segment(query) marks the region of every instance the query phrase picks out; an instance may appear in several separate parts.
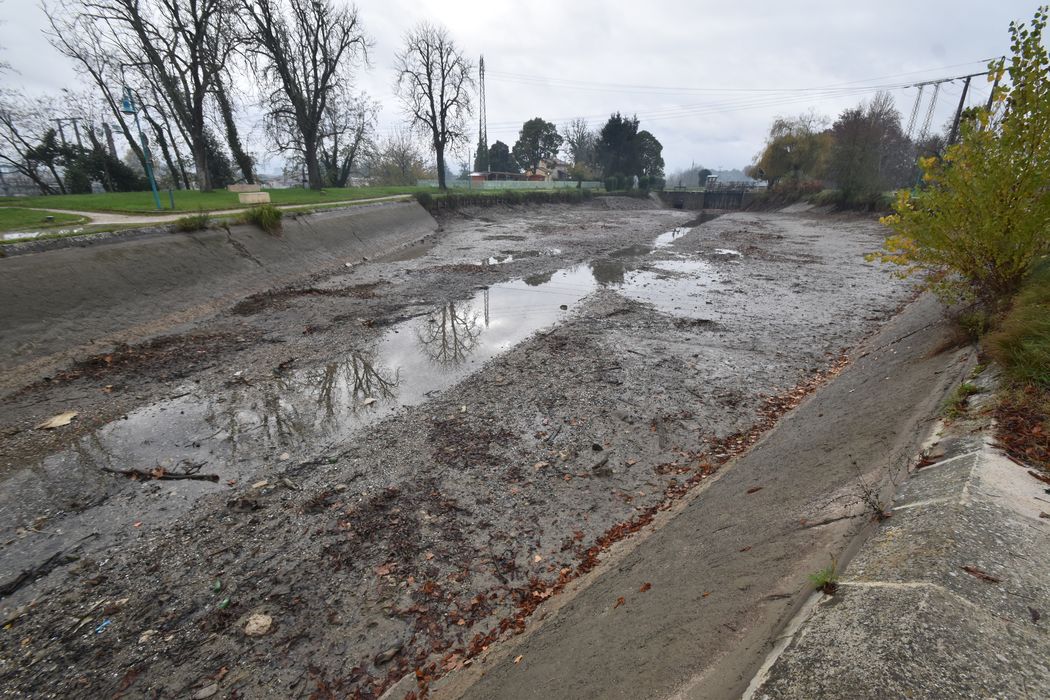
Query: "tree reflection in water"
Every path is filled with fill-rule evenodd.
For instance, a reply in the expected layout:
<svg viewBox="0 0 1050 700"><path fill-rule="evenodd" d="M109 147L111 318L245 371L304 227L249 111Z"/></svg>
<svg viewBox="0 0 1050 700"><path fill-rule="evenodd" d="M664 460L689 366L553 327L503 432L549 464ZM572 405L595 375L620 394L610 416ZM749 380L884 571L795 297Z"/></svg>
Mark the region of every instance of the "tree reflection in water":
<svg viewBox="0 0 1050 700"><path fill-rule="evenodd" d="M252 437L278 445L290 444L296 437L307 437L335 427L348 412L355 412L366 398L386 399L395 397L400 380L399 374L377 365L371 352L352 350L339 362L327 364L280 376L273 381L238 385L220 402L214 402L206 418L208 424L225 433L235 455L242 434L250 433Z"/></svg>
<svg viewBox="0 0 1050 700"><path fill-rule="evenodd" d="M468 304L449 302L432 312L415 330L421 349L425 356L434 363L447 368L454 367L465 361L473 352L479 343L481 334L483 330L481 314Z"/></svg>
<svg viewBox="0 0 1050 700"><path fill-rule="evenodd" d="M376 365L372 353L352 349L343 361L326 365L303 375L304 382L310 386L308 390L316 393L316 404L325 411L326 418L336 414L336 407L344 404L354 406L369 398L383 399L394 397L401 378L396 370L393 374L384 368ZM346 402L340 400L339 388L346 392Z"/></svg>

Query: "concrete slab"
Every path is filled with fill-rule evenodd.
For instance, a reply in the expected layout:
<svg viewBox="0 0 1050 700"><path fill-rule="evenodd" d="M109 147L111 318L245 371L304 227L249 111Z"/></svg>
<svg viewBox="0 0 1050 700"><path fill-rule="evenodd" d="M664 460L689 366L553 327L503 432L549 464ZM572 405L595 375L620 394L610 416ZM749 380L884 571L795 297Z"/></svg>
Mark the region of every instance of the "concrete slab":
<svg viewBox="0 0 1050 700"><path fill-rule="evenodd" d="M1043 485L980 439L961 434L942 443L945 460L917 472L900 490L891 519L885 522L851 562L836 594L815 607L783 652L756 685L753 698L872 697L1050 697L1050 589L1045 572L1050 571L1050 521L1039 517L1038 498Z"/></svg>

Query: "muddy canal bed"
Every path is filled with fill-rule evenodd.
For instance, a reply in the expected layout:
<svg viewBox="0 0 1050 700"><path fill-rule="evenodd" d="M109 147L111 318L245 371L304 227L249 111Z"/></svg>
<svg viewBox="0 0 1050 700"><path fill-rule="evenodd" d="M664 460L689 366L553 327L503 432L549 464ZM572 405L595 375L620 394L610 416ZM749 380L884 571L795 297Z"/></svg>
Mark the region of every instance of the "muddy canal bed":
<svg viewBox="0 0 1050 700"><path fill-rule="evenodd" d="M244 697L373 696L418 668L421 683L464 664L525 624L533 608L595 562L603 546L644 525L654 510L709 476L769 409L769 398L817 377L897 309L909 290L861 257L879 244L881 232L873 221L740 212L701 222L693 213L641 208L629 200L622 208L557 206L468 212L442 221L442 230L429 240L360 265L307 272L296 286L246 298L221 314L173 329L165 337L81 361L6 396L1 406L0 611L7 624L0 639L0 679L9 692L82 698L109 695L187 697L206 692ZM40 421L68 409L80 412L71 425L51 431L33 430Z"/></svg>

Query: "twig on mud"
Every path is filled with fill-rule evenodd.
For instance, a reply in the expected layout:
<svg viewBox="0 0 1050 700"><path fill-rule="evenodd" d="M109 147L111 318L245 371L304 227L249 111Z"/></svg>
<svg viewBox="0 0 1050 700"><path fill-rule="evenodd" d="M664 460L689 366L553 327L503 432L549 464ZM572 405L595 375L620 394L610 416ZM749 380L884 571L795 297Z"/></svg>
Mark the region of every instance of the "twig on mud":
<svg viewBox="0 0 1050 700"><path fill-rule="evenodd" d="M563 424L559 424L555 430L546 438L545 437L545 442L549 443L553 441L553 439L557 437L560 433L563 427Z"/></svg>
<svg viewBox="0 0 1050 700"><path fill-rule="evenodd" d="M219 481L219 476L215 474L204 474L170 473L159 467L149 471L136 469L131 469L123 470L106 467L102 467L102 471L127 477L136 480L195 480L217 482Z"/></svg>

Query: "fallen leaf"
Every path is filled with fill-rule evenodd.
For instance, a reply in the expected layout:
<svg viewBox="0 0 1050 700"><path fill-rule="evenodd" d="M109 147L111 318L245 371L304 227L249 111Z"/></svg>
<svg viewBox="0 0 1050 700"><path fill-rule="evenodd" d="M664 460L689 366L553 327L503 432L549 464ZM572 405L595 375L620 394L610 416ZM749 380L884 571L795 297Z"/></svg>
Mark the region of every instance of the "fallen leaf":
<svg viewBox="0 0 1050 700"><path fill-rule="evenodd" d="M625 604L625 598L622 596L617 599L617 600L614 606L613 605L613 609L615 609Z"/></svg>
<svg viewBox="0 0 1050 700"><path fill-rule="evenodd" d="M538 562L542 561L543 557L541 555L537 554L533 556L533 561L538 563Z"/></svg>
<svg viewBox="0 0 1050 700"><path fill-rule="evenodd" d="M643 593L648 591L651 589L652 585L650 582L646 582L639 588L639 592Z"/></svg>
<svg viewBox="0 0 1050 700"><path fill-rule="evenodd" d="M523 655L518 654L520 655L516 656L513 662L515 664L517 664L521 662L523 658Z"/></svg>
<svg viewBox="0 0 1050 700"><path fill-rule="evenodd" d="M759 486L756 486L749 488L746 493L748 494L752 494L763 489L765 487Z"/></svg>
<svg viewBox="0 0 1050 700"><path fill-rule="evenodd" d="M367 397L369 398L365 398L362 402L362 405L367 406L377 402L377 399L373 397Z"/></svg>
<svg viewBox="0 0 1050 700"><path fill-rule="evenodd" d="M1001 582L1002 579L989 574L975 567L969 566L963 566L961 569L978 579L991 583L996 583Z"/></svg>
<svg viewBox="0 0 1050 700"><path fill-rule="evenodd" d="M261 480L252 484L251 489L260 489L268 485L268 480Z"/></svg>
<svg viewBox="0 0 1050 700"><path fill-rule="evenodd" d="M73 419L78 416L78 412L74 411L67 411L56 415L34 427L37 429L50 430L70 424Z"/></svg>
<svg viewBox="0 0 1050 700"><path fill-rule="evenodd" d="M710 591L705 591L707 592L703 592L702 597L707 597L710 595Z"/></svg>
<svg viewBox="0 0 1050 700"><path fill-rule="evenodd" d="M738 551L742 553L751 550L752 547L750 545L744 547L739 550Z"/></svg>
<svg viewBox="0 0 1050 700"><path fill-rule="evenodd" d="M392 571L392 565L388 563L389 564L384 564L376 568L375 572L377 576L385 576L389 575Z"/></svg>

